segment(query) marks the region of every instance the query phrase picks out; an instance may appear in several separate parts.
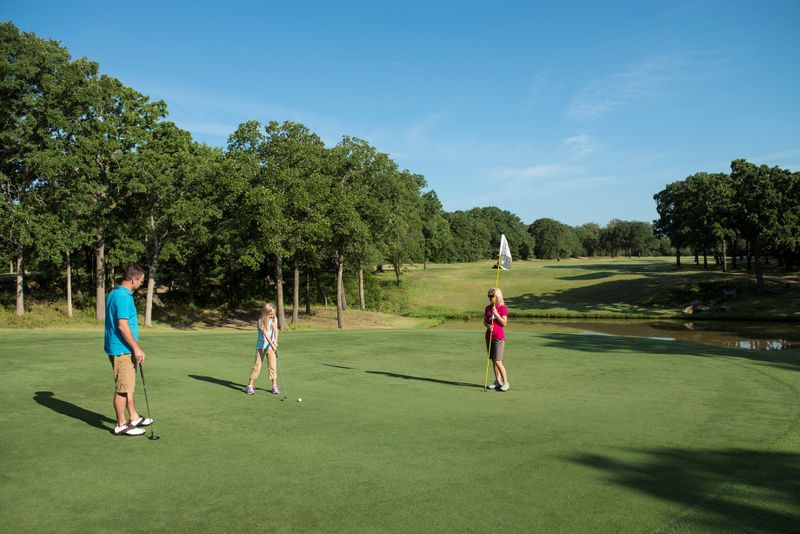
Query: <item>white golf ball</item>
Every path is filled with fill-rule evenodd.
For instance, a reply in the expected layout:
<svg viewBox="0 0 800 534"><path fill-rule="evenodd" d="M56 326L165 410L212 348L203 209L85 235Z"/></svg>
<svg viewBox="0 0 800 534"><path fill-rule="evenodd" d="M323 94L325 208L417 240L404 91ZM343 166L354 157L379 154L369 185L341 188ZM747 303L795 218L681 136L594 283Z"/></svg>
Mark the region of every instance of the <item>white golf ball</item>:
<svg viewBox="0 0 800 534"><path fill-rule="evenodd" d="M302 402L302 398L299 398L298 397L297 402Z"/></svg>

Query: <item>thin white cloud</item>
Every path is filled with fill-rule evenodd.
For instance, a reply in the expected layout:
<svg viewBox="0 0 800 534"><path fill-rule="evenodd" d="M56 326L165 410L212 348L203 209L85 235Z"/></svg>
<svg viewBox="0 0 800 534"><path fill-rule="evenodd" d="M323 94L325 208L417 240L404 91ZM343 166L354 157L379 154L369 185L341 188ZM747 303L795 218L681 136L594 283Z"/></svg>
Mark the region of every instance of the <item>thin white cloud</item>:
<svg viewBox="0 0 800 534"><path fill-rule="evenodd" d="M545 74L541 73L536 76L528 91L527 97L523 103L521 110L523 113L527 113L535 109L541 97L549 82L548 78Z"/></svg>
<svg viewBox="0 0 800 534"><path fill-rule="evenodd" d="M342 121L337 118L306 111L273 104L269 102L237 95L230 95L189 88L166 86L156 82L141 81L136 85L154 99L163 99L168 103L169 118L181 127L199 136L220 136L225 139L243 122L250 120L257 120L263 123L273 120L281 122L288 120L305 124L329 145L336 144L346 132Z"/></svg>
<svg viewBox="0 0 800 534"><path fill-rule="evenodd" d="M413 145L426 144L427 140L426 140L430 133L442 119L445 114L442 112L434 112L411 125L406 132L406 140L409 145Z"/></svg>
<svg viewBox="0 0 800 534"><path fill-rule="evenodd" d="M548 182L544 187L551 191L556 191L561 192L579 190L588 190L596 187L609 185L618 182L617 177L607 176L598 176L594 177L588 177L578 178L556 181Z"/></svg>
<svg viewBox="0 0 800 534"><path fill-rule="evenodd" d="M702 60L692 53L672 52L651 56L625 69L602 76L588 83L577 92L568 111L568 115L580 119L589 119L598 117L617 110L639 105L649 105L669 97L672 93L670 86L676 82L699 77L711 66L711 62Z"/></svg>
<svg viewBox="0 0 800 534"><path fill-rule="evenodd" d="M776 162L782 162L800 157L800 148L794 148L759 156L753 157L752 160L756 162L764 162L769 165L776 165Z"/></svg>
<svg viewBox="0 0 800 534"><path fill-rule="evenodd" d="M537 180L551 178L556 178L560 176L571 174L581 174L583 170L576 167L558 164L544 164L540 165L517 167L500 167L490 171L491 178L510 178L524 181Z"/></svg>
<svg viewBox="0 0 800 534"><path fill-rule="evenodd" d="M595 152L601 147L600 143L596 142L591 135L583 133L568 138L564 140L564 143L574 156L578 157L582 157Z"/></svg>

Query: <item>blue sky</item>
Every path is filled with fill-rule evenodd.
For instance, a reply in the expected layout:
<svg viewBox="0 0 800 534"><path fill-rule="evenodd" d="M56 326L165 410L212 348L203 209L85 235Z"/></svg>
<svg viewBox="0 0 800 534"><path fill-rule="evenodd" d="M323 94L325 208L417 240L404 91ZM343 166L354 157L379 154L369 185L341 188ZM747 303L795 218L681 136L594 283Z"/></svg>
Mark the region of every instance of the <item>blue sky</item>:
<svg viewBox="0 0 800 534"><path fill-rule="evenodd" d="M800 1L668 1L418 2L414 1L258 2L93 2L4 0L0 18L41 37L59 41L75 56L98 61L101 71L168 105L171 119L202 142L221 147L239 123L252 119L302 122L332 147L345 135L361 137L411 171L423 175L448 211L494 205L517 214L526 223L547 216L571 225L593 222L604 225L612 218L650 221L657 216L652 196L667 184L699 171L726 172L736 157L800 171Z"/></svg>

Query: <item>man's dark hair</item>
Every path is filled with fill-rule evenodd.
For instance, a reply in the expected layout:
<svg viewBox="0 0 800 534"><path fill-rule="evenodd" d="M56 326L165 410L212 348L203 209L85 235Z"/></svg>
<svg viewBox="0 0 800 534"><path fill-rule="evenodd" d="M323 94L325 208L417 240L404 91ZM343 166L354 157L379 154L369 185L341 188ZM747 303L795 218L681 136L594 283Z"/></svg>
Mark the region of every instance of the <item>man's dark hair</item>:
<svg viewBox="0 0 800 534"><path fill-rule="evenodd" d="M135 265L130 265L125 268L124 273L124 281L129 281L136 277L140 276L144 274L143 270L139 267Z"/></svg>

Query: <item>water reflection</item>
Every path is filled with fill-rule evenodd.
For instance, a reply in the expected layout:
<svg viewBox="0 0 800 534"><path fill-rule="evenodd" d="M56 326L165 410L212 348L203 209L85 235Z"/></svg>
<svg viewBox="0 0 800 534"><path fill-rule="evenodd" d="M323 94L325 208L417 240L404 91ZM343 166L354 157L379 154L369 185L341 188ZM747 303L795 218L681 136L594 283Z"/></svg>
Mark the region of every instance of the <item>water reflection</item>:
<svg viewBox="0 0 800 534"><path fill-rule="evenodd" d="M588 335L604 335L637 337L665 341L687 341L739 349L766 351L787 350L800 350L800 324L783 322L703 321L687 321L653 320L648 321L567 319L516 319L512 317L511 330L551 333L574 333ZM458 328L481 329L480 320L476 321L447 321L438 327L442 328Z"/></svg>

